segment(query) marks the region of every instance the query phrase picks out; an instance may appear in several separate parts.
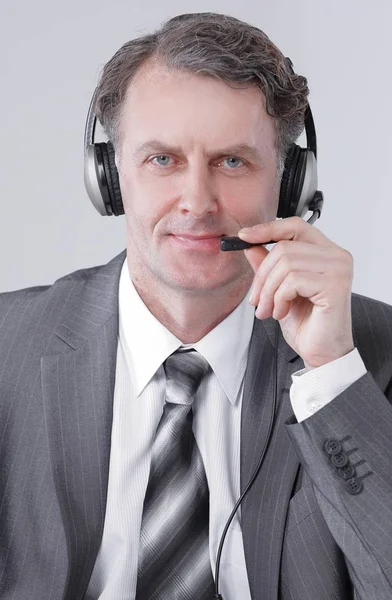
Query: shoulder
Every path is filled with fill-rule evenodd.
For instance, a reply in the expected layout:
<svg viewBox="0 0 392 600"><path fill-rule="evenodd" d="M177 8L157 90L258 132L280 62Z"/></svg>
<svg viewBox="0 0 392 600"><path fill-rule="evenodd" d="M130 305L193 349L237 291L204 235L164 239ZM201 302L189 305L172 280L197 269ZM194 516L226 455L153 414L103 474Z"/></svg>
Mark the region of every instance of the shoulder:
<svg viewBox="0 0 392 600"><path fill-rule="evenodd" d="M352 303L351 301L354 344L358 349L365 364L368 370L374 372L387 369L390 375L392 368L392 306L385 302L355 293L352 293Z"/></svg>
<svg viewBox="0 0 392 600"><path fill-rule="evenodd" d="M392 305L382 301L356 293L352 293L352 303L351 301L353 325L359 332L368 333L376 331L381 333L383 332L392 337Z"/></svg>
<svg viewBox="0 0 392 600"><path fill-rule="evenodd" d="M67 298L79 288L82 288L88 281L101 274L103 278L111 275L113 271L117 271L119 266L125 257L125 251L106 264L83 268L73 271L62 276L49 285L41 285L10 291L0 293L0 330L9 317L13 322L26 313L33 317L35 313L49 308L53 302L56 303Z"/></svg>
<svg viewBox="0 0 392 600"><path fill-rule="evenodd" d="M55 290L60 288L65 291L69 288L73 287L78 281L86 281L99 267L93 267L89 268L81 269L65 275L57 279L52 284L35 286L0 293L0 316L6 311L17 307L21 307L35 302L38 303L43 302L52 295Z"/></svg>

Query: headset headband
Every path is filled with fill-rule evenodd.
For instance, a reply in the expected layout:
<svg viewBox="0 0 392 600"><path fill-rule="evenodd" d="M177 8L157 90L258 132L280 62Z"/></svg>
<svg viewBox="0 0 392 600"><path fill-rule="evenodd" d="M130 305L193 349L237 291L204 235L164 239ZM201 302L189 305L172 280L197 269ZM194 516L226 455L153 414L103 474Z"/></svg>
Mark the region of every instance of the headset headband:
<svg viewBox="0 0 392 600"><path fill-rule="evenodd" d="M86 121L84 137L84 147L86 153L88 146L94 143L94 139L97 120L94 110L95 101L97 93L98 88L96 88L94 92L93 96L91 100Z"/></svg>

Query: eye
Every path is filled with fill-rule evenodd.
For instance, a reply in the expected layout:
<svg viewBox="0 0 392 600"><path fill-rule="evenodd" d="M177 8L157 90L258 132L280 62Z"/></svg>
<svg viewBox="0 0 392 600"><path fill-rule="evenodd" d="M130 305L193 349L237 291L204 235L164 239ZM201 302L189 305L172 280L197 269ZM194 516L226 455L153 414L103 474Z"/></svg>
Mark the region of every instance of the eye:
<svg viewBox="0 0 392 600"><path fill-rule="evenodd" d="M230 169L234 169L244 165L244 161L238 158L233 156L234 157L229 157L223 160L225 161L222 162L227 162L227 165L228 163Z"/></svg>
<svg viewBox="0 0 392 600"><path fill-rule="evenodd" d="M168 166L171 157L167 155L159 155L154 157L153 157L151 162L154 164L156 164L159 166ZM158 162L153 162L156 161Z"/></svg>

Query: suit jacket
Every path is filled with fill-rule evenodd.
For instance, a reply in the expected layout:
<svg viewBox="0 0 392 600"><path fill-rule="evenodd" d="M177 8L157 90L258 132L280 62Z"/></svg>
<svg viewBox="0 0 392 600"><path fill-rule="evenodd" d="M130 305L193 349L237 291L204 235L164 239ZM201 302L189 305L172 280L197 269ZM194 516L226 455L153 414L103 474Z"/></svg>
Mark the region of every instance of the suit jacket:
<svg viewBox="0 0 392 600"><path fill-rule="evenodd" d="M0 600L82 600L101 544L106 504L118 328L118 288L121 268L126 255L125 250L106 265L80 270L58 279L54 284L0 294ZM292 373L303 367L303 361L280 336L278 350L277 415L266 457L259 476L242 505L242 526L247 570L253 600L384 600L392 598L392 394L392 306L353 293L352 302L354 341L369 372L314 415L298 424L293 415L289 397ZM266 438L274 388L273 365L275 320L255 318L245 378L241 428L241 484L244 488L257 463ZM341 473L350 474L350 468L355 475L345 480Z"/></svg>

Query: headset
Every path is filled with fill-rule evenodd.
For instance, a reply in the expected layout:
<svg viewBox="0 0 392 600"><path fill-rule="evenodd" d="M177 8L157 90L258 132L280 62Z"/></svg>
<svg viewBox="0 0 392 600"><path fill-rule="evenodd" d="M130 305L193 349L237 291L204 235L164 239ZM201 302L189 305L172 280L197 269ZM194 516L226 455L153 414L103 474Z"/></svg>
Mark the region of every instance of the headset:
<svg viewBox="0 0 392 600"><path fill-rule="evenodd" d="M323 192L317 189L318 184L317 167L317 142L314 122L309 103L305 112L304 120L307 144L306 149L292 143L286 158L281 183L277 218L283 218L294 216L304 217L309 210L314 214L306 221L312 225L321 215L323 204ZM86 122L84 140L85 151L84 172L84 181L89 198L96 209L102 216L118 216L124 214L117 168L115 162L115 152L111 142L95 142L94 138L97 118L94 112L94 107L97 90L95 91L90 104ZM223 600L219 590L219 574L222 551L228 529L238 509L260 472L271 438L276 415L277 399L277 373L278 349L280 326L277 320L275 329L273 370L274 375L273 407L271 414L266 440L257 466L235 505L223 530L218 549L215 571L215 592L212 600ZM294 74L293 63L287 57L288 65Z"/></svg>
<svg viewBox="0 0 392 600"><path fill-rule="evenodd" d="M312 113L309 104L305 112L304 120L307 143L307 147L303 148L293 143L288 150L281 182L277 217L282 218L293 216L304 217L309 210L314 214L306 221L312 224L321 214L323 203L323 193L317 189L318 182L317 169L317 144L315 127ZM115 161L115 152L112 142L94 142L97 119L94 110L97 90L95 90L90 105L86 121L84 139L84 180L87 193L93 205L102 216L119 216L125 213L122 200L118 173ZM287 58L290 69L294 73L292 61Z"/></svg>

